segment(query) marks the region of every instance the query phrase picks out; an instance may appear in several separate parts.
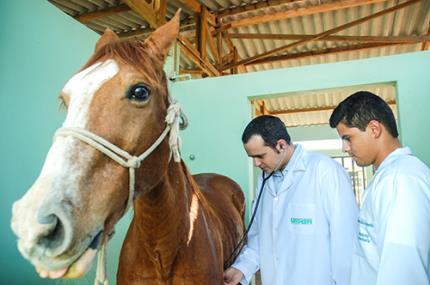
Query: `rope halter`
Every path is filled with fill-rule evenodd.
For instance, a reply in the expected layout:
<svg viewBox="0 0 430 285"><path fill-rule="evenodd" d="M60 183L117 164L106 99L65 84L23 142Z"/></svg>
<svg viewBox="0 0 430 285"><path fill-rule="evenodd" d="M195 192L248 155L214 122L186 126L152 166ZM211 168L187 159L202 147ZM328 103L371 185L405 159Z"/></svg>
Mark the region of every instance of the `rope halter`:
<svg viewBox="0 0 430 285"><path fill-rule="evenodd" d="M181 113L180 104L172 100L167 110L167 114L165 119L166 127L160 135L148 149L138 156L134 156L107 140L85 129L70 127L63 127L58 129L54 136L54 140L59 136L72 136L86 143L103 153L122 166L129 169L129 193L126 207L123 214L124 215L132 205L135 189L135 169L139 168L142 161L150 155L160 144L166 137L170 131L169 142L170 149L175 162L180 162L179 118ZM103 240L99 250L95 284L102 284L107 285L108 281L106 271L106 242Z"/></svg>

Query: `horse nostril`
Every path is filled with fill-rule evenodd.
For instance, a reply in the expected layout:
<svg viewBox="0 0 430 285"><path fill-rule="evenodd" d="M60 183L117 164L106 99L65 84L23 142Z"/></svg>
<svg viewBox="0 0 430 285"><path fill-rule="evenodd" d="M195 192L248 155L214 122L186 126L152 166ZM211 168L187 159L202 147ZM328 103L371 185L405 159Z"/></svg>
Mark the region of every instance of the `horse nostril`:
<svg viewBox="0 0 430 285"><path fill-rule="evenodd" d="M41 235L37 243L39 245L52 250L58 248L62 243L64 239L65 233L63 224L57 215L52 214L39 220L40 223L46 226L46 230Z"/></svg>
<svg viewBox="0 0 430 285"><path fill-rule="evenodd" d="M37 239L37 245L42 248L46 249L46 254L54 256L59 255L67 249L70 242L70 237L69 239L71 229L70 224L67 219L63 215L59 214L50 214L45 216L38 216L38 223L42 226L43 230L42 232L41 230Z"/></svg>

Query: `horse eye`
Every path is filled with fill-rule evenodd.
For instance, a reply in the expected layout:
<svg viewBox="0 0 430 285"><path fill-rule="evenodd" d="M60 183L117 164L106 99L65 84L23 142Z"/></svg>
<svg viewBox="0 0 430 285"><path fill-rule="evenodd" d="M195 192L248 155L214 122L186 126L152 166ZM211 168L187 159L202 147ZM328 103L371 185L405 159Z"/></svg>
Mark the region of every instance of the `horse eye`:
<svg viewBox="0 0 430 285"><path fill-rule="evenodd" d="M127 94L127 98L131 100L135 100L141 102L146 101L149 99L150 93L150 89L146 85L140 84L136 84L130 88Z"/></svg>

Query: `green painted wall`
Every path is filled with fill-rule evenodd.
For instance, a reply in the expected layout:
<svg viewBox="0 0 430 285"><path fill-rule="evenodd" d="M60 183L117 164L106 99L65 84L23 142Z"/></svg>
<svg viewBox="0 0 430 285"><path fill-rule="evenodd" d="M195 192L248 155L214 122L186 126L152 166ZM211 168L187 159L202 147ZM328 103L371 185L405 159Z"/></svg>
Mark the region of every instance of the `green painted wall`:
<svg viewBox="0 0 430 285"><path fill-rule="evenodd" d="M0 187L1 191L0 208L2 212L0 216L1 247L0 268L0 283L13 285L59 284L58 281L40 279L30 264L22 258L17 249L15 237L10 229L11 207L12 203L24 194L39 174L47 152L52 142L52 135L55 129L59 127L65 116L64 111L60 111L57 98L62 87L66 81L86 60L92 52L98 35L76 22L47 1L39 0L16 0L12 1L0 1L0 24L2 28L0 35L0 123L1 128L0 151ZM90 276L76 282L69 281L63 284L92 284L94 279Z"/></svg>
<svg viewBox="0 0 430 285"><path fill-rule="evenodd" d="M314 125L316 126L311 126L297 127L289 128L288 131L293 141L300 141L315 140L334 139L338 139L339 137L335 129L333 129L328 125Z"/></svg>
<svg viewBox="0 0 430 285"><path fill-rule="evenodd" d="M180 82L173 84L172 91L174 95L181 103L190 120L190 128L183 132L183 156L193 172L213 171L222 173L235 179L248 192L253 186L251 161L247 159L240 140L243 129L251 118L251 109L248 97L270 96L292 92L318 90L330 88L340 88L358 85L393 82L397 85L399 121L402 144L410 146L415 154L430 166L430 152L427 147L430 143L430 127L426 124L430 123L430 52L427 51L354 61L308 66L240 75ZM306 128L291 130L292 140L332 138L336 136L336 132L328 130L326 134L323 127L309 127L310 132L302 131ZM195 154L195 160L189 160L189 154Z"/></svg>
<svg viewBox="0 0 430 285"><path fill-rule="evenodd" d="M23 195L38 175L51 142L54 130L60 126L65 114L59 110L57 96L64 83L85 61L91 53L98 36L44 0L16 0L12 1L0 1L0 23L3 29L0 35L0 122L1 129L0 150L1 157L0 170L1 207L0 224L1 241L0 284L55 284L59 282L39 279L30 264L21 257L16 248L16 241L10 228L11 204ZM240 138L243 129L251 117L251 109L248 97L385 82L397 82L401 136L404 143L411 146L414 152L430 165L430 153L426 148L430 142L429 128L425 125L430 121L430 113L426 110L430 103L430 52L420 52L411 54L349 62L311 66L242 75L174 83L172 87L174 95L181 103L190 120L190 127L182 132L183 142L183 157L193 172L216 172L230 176L247 189L252 182L252 167L243 150ZM116 227L117 233L109 245L109 274L112 285L114 281L119 250L129 218L128 216ZM325 130L310 128L309 131L291 130L292 139L325 138ZM81 280L64 284L93 284L93 273ZM188 159L191 154L195 156L194 160Z"/></svg>

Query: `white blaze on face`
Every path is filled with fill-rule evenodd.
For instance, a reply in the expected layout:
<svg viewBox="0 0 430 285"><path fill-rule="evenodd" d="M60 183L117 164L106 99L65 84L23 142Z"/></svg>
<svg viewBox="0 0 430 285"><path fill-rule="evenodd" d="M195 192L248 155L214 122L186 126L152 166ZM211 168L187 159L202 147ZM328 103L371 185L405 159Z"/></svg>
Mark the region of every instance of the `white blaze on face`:
<svg viewBox="0 0 430 285"><path fill-rule="evenodd" d="M119 68L115 61L110 59L104 62L100 62L93 65L80 72L71 78L66 84L63 89L63 93L70 97L67 116L63 126L64 127L86 128L88 123L90 106L95 94L103 84L114 77L118 73ZM73 176L79 173L75 173L84 166L85 161L78 161L77 169L71 165L69 165L70 157L73 153L72 149L76 143L76 139L71 137L57 137L49 152L40 176L51 175L59 171L65 173L69 176Z"/></svg>
<svg viewBox="0 0 430 285"><path fill-rule="evenodd" d="M64 197L74 200L73 204L80 204L76 199L79 179L87 170L89 162L96 151L89 147L82 148L76 138L59 136L55 140L49 151L40 175L28 192L18 201L14 204L12 225L13 229L20 239L19 248L26 255L23 251L30 253L32 249L37 246L37 239L49 230L50 225L41 225L38 220L38 214L47 200L60 201ZM120 70L115 60L108 60L93 65L78 73L69 80L63 89L63 93L70 97L67 117L63 125L65 127L86 128L88 124L90 107L95 95L102 85L113 78Z"/></svg>
<svg viewBox="0 0 430 285"><path fill-rule="evenodd" d="M101 86L106 82L111 79L117 74L119 69L118 66L114 60L109 60L97 63L89 67L72 77L63 88L63 93L70 97L70 104L69 104L67 117L62 127L70 127L85 128L88 121L88 111L94 95Z"/></svg>

